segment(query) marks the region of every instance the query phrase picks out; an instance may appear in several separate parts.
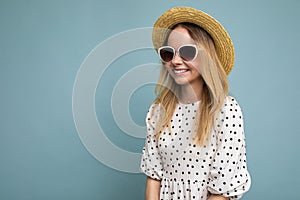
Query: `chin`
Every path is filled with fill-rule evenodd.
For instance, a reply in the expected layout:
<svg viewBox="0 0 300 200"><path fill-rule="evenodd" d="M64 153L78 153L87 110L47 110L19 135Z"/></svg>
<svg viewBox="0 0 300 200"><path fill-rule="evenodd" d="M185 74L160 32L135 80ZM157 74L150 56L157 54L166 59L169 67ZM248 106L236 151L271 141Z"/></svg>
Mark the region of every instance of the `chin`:
<svg viewBox="0 0 300 200"><path fill-rule="evenodd" d="M176 83L176 84L180 85L184 85L189 84L189 81L186 79L178 78L174 78L174 79Z"/></svg>

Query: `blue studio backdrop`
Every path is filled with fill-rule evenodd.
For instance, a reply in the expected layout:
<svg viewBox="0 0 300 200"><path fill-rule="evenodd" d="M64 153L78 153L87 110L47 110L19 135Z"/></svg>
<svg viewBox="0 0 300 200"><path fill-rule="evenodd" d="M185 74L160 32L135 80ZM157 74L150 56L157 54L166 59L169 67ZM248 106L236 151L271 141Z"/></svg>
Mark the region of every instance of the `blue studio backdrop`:
<svg viewBox="0 0 300 200"><path fill-rule="evenodd" d="M229 77L231 94L237 99L243 110L247 145L248 166L252 179L252 188L242 199L247 200L292 200L297 199L300 175L299 168L300 135L297 124L300 119L299 105L300 89L298 79L300 72L299 61L300 21L300 1L294 0L245 1L235 0L220 1L216 0L178 0L162 1L158 0L144 1L133 0L123 1L112 0L108 1L35 0L21 1L0 0L0 6L0 196L0 200L83 200L116 199L137 200L144 199L146 176L137 172L137 162L144 144L145 130L144 119L148 108L154 98L154 86L155 78L159 71L157 55L149 45L151 35L148 29L163 12L172 7L185 5L203 10L218 19L230 34L235 47L235 66Z"/></svg>

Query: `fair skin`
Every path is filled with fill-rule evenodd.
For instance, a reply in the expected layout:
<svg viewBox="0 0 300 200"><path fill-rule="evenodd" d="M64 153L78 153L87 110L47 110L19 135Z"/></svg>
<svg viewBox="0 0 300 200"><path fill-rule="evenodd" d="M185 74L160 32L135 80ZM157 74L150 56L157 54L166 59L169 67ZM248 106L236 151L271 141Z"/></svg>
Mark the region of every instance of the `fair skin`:
<svg viewBox="0 0 300 200"><path fill-rule="evenodd" d="M203 84L204 82L199 71L200 63L200 59L198 55L193 61L185 61L179 56L177 52L174 57L172 61L165 64L169 73L175 81L180 87L180 94L179 101L183 103L189 103L197 101L201 99ZM187 30L181 27L177 27L170 33L168 41L168 45L172 47L177 51L178 49L180 46L188 44L195 44L194 40L190 36ZM179 71L183 71L179 73Z"/></svg>
<svg viewBox="0 0 300 200"><path fill-rule="evenodd" d="M144 199L149 200L159 200L160 190L160 181L153 179L149 177L147 177L146 186L146 198Z"/></svg>
<svg viewBox="0 0 300 200"><path fill-rule="evenodd" d="M202 78L200 73L201 69L196 68L198 67L201 68L200 64L200 60L199 56L191 62L186 62L182 60L180 56L179 57L177 52L172 61L165 63L168 71L171 76L180 87L181 93L179 101L183 103L189 103L201 100L202 90L204 82ZM180 46L187 44L195 44L194 40L190 36L187 30L181 27L178 27L173 30L169 36L168 45L172 47L177 51ZM146 184L146 200L159 200L160 188L160 181L148 177ZM229 198L221 195L217 195L211 194L207 200L229 200Z"/></svg>

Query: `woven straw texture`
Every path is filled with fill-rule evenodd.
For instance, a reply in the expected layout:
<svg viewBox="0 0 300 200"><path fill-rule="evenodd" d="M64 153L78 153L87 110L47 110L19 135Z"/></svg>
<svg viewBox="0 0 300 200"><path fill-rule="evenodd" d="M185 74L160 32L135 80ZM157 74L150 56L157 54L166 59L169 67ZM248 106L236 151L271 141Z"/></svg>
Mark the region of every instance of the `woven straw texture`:
<svg viewBox="0 0 300 200"><path fill-rule="evenodd" d="M214 41L216 47L217 53L225 71L228 75L230 73L233 67L234 63L234 49L233 44L230 37L227 32L221 24L215 19L202 11L187 7L177 7L171 9L167 11L155 22L152 34L152 39L154 47L156 50L163 45L168 32L170 28L179 23L186 22L193 23L203 28L210 34Z"/></svg>

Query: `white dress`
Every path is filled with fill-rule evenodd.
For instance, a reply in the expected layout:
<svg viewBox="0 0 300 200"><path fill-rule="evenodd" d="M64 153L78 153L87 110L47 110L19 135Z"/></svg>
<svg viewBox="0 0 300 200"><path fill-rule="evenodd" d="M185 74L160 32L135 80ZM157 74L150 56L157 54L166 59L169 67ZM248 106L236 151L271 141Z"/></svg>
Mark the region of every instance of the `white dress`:
<svg viewBox="0 0 300 200"><path fill-rule="evenodd" d="M247 170L246 159L246 151L242 112L234 97L227 96L221 112L216 122L216 126L212 132L209 142L204 146L200 147L192 144L193 137L196 129L194 125L197 110L200 102L189 104L185 104L179 103L174 112L171 122L171 133L167 127L161 134L161 137L157 142L154 136L155 132L156 124L160 114L160 105L151 105L146 117L147 130L147 134L141 161L140 170L148 176L154 179L161 181L160 196L160 200L176 200L180 199L187 200L206 200L210 194L220 194L231 199L239 199L245 192L249 190L251 182L250 176Z"/></svg>

